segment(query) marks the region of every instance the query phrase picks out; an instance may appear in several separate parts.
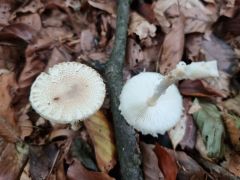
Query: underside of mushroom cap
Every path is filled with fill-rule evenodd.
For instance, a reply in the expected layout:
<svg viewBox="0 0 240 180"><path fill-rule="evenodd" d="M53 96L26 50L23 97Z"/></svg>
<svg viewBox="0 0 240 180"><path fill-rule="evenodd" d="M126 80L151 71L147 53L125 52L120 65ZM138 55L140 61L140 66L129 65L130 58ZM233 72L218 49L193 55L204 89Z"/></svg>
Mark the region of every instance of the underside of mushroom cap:
<svg viewBox="0 0 240 180"><path fill-rule="evenodd" d="M143 72L132 78L126 82L121 93L120 98L120 104L119 108L122 114L128 123L136 129L144 134L150 134L156 137L158 133L163 134L174 126L179 121L182 114L183 107L182 104L182 97L179 92L175 85L171 85L166 91L163 95L161 95L154 106L148 106L148 100L153 94L155 89L161 80L162 80L163 76L158 73L147 72Z"/></svg>
<svg viewBox="0 0 240 180"><path fill-rule="evenodd" d="M105 96L105 85L102 79L98 73L93 69L83 64L75 62L65 62L56 65L49 69L48 73L43 72L37 77L31 88L30 97L30 102L34 110L38 113L44 118L51 121L58 123L71 123L76 121L83 120L96 112L101 106L104 100Z"/></svg>

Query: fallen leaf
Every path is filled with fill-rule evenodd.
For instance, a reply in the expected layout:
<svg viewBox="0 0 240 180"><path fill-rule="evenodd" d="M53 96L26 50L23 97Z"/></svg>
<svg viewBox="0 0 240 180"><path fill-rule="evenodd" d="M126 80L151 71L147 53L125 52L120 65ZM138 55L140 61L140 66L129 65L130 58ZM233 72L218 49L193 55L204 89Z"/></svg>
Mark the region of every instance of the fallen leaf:
<svg viewBox="0 0 240 180"><path fill-rule="evenodd" d="M95 162L93 149L90 146L90 145L81 138L75 138L73 141L71 148L71 154L73 157L74 158L79 160L83 165L89 169L97 171L98 169Z"/></svg>
<svg viewBox="0 0 240 180"><path fill-rule="evenodd" d="M157 29L155 25L151 24L138 14L139 13L133 12L130 16L130 22L128 30L128 34L130 35L135 34L139 36L140 40L144 39L148 37L154 37L156 35L156 31Z"/></svg>
<svg viewBox="0 0 240 180"><path fill-rule="evenodd" d="M16 22L19 23L25 24L31 27L37 31L38 31L42 28L42 24L40 16L38 13L35 13L31 14L23 15L17 18Z"/></svg>
<svg viewBox="0 0 240 180"><path fill-rule="evenodd" d="M95 48L95 44L94 41L96 36L95 32L89 29L85 29L87 30L83 30L81 33L81 35L80 39L81 39L80 43L82 51L90 51Z"/></svg>
<svg viewBox="0 0 240 180"><path fill-rule="evenodd" d="M11 11L13 10L13 5L12 1L2 1L0 4L0 24L1 28L3 26L9 25L9 19L11 15Z"/></svg>
<svg viewBox="0 0 240 180"><path fill-rule="evenodd" d="M116 1L110 0L88 0L88 3L92 6L99 9L107 12L113 16L114 18L116 15Z"/></svg>
<svg viewBox="0 0 240 180"><path fill-rule="evenodd" d="M225 108L231 112L231 111L235 113L239 116L240 116L240 107L239 109L240 105L240 93L239 95L235 96L237 97L231 98L223 102L223 104L224 108Z"/></svg>
<svg viewBox="0 0 240 180"><path fill-rule="evenodd" d="M151 23L155 23L156 21L156 20L153 10L152 4L145 3L144 1L139 1L139 5L137 9L137 10L141 16L142 16L146 19Z"/></svg>
<svg viewBox="0 0 240 180"><path fill-rule="evenodd" d="M32 178L35 179L46 179L52 167L57 156L58 151L57 147L53 144L48 144L50 145L40 146L30 146L30 153L29 157L30 161L30 173Z"/></svg>
<svg viewBox="0 0 240 180"><path fill-rule="evenodd" d="M179 169L177 177L177 179L201 180L205 179L207 172L193 159L184 152L182 151L175 151L168 149L167 151L176 159Z"/></svg>
<svg viewBox="0 0 240 180"><path fill-rule="evenodd" d="M235 73L237 71L238 67L238 61L236 57L236 55L232 47L230 46L225 42L217 37L213 35L211 35L209 41L208 39L204 39L202 43L202 48L201 53L204 54L206 60L213 60L213 59L217 60L219 70L227 73L231 75Z"/></svg>
<svg viewBox="0 0 240 180"><path fill-rule="evenodd" d="M234 146L235 150L240 151L240 118L237 116L232 114L226 113L224 113L223 117L225 124L226 128L226 132L227 131L231 141L231 144Z"/></svg>
<svg viewBox="0 0 240 180"><path fill-rule="evenodd" d="M182 58L184 46L184 19L181 14L178 14L177 17L171 18L172 26L169 33L167 33L163 42L163 44L161 48L161 53L159 63L159 69L161 74L165 74L167 73L176 67L176 65ZM177 7L175 6L174 5L174 10L177 11Z"/></svg>
<svg viewBox="0 0 240 180"><path fill-rule="evenodd" d="M115 179L111 177L107 174L103 172L98 172L90 171L84 168L82 164L78 161L75 159L71 165L69 167L67 171L67 178L70 180L77 180L81 179L86 180L113 180Z"/></svg>
<svg viewBox="0 0 240 180"><path fill-rule="evenodd" d="M140 145L140 147L143 159L143 167L144 179L147 180L157 180L164 179L164 177L161 171L158 166L158 161L157 157L154 152L153 149L154 149L154 145L146 144L143 142L141 142Z"/></svg>
<svg viewBox="0 0 240 180"><path fill-rule="evenodd" d="M18 38L20 38L26 42L29 43L32 41L36 34L36 30L35 30L29 26L25 24L21 23L17 23L19 24L12 24L3 28L2 32L4 33L8 33Z"/></svg>
<svg viewBox="0 0 240 180"><path fill-rule="evenodd" d="M135 71L133 72L140 70L138 69L142 70L145 66L144 65L145 60L144 57L143 52L140 46L134 39L130 38L128 39L127 52L127 59L126 57L127 61L128 67L130 70Z"/></svg>
<svg viewBox="0 0 240 180"><path fill-rule="evenodd" d="M71 7L73 10L78 11L80 10L81 6L81 2L78 0L65 0L65 4L67 7Z"/></svg>
<svg viewBox="0 0 240 180"><path fill-rule="evenodd" d="M153 6L154 11L156 18L164 31L165 32L167 33L173 24L169 21L168 16L168 10L174 6L178 6L178 10L182 13L185 18L184 32L187 33L199 32L203 33L208 30L217 19L218 16L216 8L212 9L207 6L204 6L204 5L201 1L197 0L183 0L179 1L171 0L166 1L158 0Z"/></svg>
<svg viewBox="0 0 240 180"><path fill-rule="evenodd" d="M192 114L201 134L203 139L203 141L206 146L207 152L209 157L212 158L220 158L223 156L224 150L224 145L223 143L225 134L224 129L224 127L221 118L220 112L215 105L209 102L205 101L199 101L200 106L202 107L200 110ZM195 101L198 101L196 98Z"/></svg>
<svg viewBox="0 0 240 180"><path fill-rule="evenodd" d="M15 126L16 124L15 113L12 107L12 101L15 94L16 93L15 88L16 87L15 74L11 72L12 73L7 73L0 75L0 102L1 100L0 109L0 116L1 116L12 125Z"/></svg>
<svg viewBox="0 0 240 180"><path fill-rule="evenodd" d="M240 177L240 157L236 152L232 151L231 151L227 157L224 158L226 158L226 162L224 162L224 168L225 168L236 176Z"/></svg>
<svg viewBox="0 0 240 180"><path fill-rule="evenodd" d="M179 85L179 89L181 93L182 94L186 96L203 97L211 97L213 96L218 97L222 97L224 96L219 90L215 89L210 86L203 80L183 80Z"/></svg>
<svg viewBox="0 0 240 180"><path fill-rule="evenodd" d="M17 9L16 10L11 16L11 19L15 19L13 18L17 17L17 13L36 13L43 9L44 8L44 4L40 1L42 0L36 0L32 1L28 1L28 3L23 3L22 6L21 6Z"/></svg>
<svg viewBox="0 0 240 180"><path fill-rule="evenodd" d="M177 176L178 170L178 169L175 158L168 153L166 149L158 144L155 145L154 151L158 159L158 164L160 168L163 173L164 177L165 180L175 180Z"/></svg>
<svg viewBox="0 0 240 180"><path fill-rule="evenodd" d="M28 155L28 146L24 144L19 143L15 145L15 144L10 143L6 144L2 142L1 141L0 153L1 151L0 160L0 179L4 179L3 180L7 179L12 180L19 179L22 173L24 166L27 161Z"/></svg>
<svg viewBox="0 0 240 180"><path fill-rule="evenodd" d="M169 137L173 145L173 146L175 150L177 146L180 145L182 149L186 149L185 148L189 149L193 149L195 145L196 137L196 127L193 121L193 119L191 115L189 114L188 113L190 106L190 101L192 100L184 98L186 99L183 100L184 110L183 114L180 120L175 127L168 131Z"/></svg>
<svg viewBox="0 0 240 180"><path fill-rule="evenodd" d="M200 132L198 130L197 135L195 147L196 149L200 154L202 158L203 157L204 159L211 160L208 156L208 152L205 144L203 141L203 137L202 137Z"/></svg>
<svg viewBox="0 0 240 180"><path fill-rule="evenodd" d="M45 72L49 70L48 69L52 67L56 64L63 62L70 61L72 57L71 56L64 47L54 47L54 49L52 51L51 55L49 59L46 67L45 68Z"/></svg>
<svg viewBox="0 0 240 180"><path fill-rule="evenodd" d="M108 172L109 171L115 166L116 162L116 150L114 141L113 132L112 128L109 122L105 116L101 111L99 111L92 116L86 121L84 121L84 125L86 126L87 131L90 136L94 146L97 163L100 170L104 172Z"/></svg>

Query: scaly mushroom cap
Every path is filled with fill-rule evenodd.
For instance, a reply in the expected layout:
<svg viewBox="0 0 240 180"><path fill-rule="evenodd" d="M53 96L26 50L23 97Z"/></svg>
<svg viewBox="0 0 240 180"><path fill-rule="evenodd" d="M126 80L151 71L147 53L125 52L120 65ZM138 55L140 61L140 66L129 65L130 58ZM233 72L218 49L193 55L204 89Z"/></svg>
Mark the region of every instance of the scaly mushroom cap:
<svg viewBox="0 0 240 180"><path fill-rule="evenodd" d="M163 134L174 126L179 121L182 114L183 107L182 102L182 97L179 92L176 86L172 85L166 90L165 94L161 95L154 106L148 106L148 100L153 94L155 89L161 80L162 80L163 76L158 73L147 72L143 72L135 76L126 82L121 93L120 98L120 104L119 108L122 114L128 123L136 129L144 134L150 134L156 137L158 133Z"/></svg>
<svg viewBox="0 0 240 180"><path fill-rule="evenodd" d="M75 62L65 62L56 65L50 69L47 73L43 72L37 77L31 88L30 97L30 102L34 110L38 113L44 118L51 121L58 123L70 123L84 119L95 113L101 106L104 100L105 94L105 85L102 79L98 73L93 69L83 64Z"/></svg>

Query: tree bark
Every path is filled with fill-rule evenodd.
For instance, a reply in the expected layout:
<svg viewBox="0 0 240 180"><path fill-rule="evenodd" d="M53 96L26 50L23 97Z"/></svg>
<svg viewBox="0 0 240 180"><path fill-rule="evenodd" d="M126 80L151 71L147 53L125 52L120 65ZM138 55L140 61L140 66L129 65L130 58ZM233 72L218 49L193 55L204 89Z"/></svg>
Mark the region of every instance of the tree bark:
<svg viewBox="0 0 240 180"><path fill-rule="evenodd" d="M115 133L118 155L120 166L121 176L122 180L142 180L142 172L140 166L141 162L140 153L138 146L134 129L127 124L125 120L122 116L119 110L119 103L120 105L119 97L122 89L123 81L123 69L125 57L125 53L126 47L128 26L129 12L129 7L132 0L118 0L117 20L115 42L114 47L109 60L106 65L105 72L106 77L107 81L107 85L110 95L111 105L111 109L113 117L113 121Z"/></svg>

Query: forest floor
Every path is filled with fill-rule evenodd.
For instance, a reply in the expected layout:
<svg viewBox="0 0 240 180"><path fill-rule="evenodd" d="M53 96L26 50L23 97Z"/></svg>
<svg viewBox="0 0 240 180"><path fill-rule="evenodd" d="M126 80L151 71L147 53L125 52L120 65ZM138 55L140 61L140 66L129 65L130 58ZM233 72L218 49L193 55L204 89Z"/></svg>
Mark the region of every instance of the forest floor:
<svg viewBox="0 0 240 180"><path fill-rule="evenodd" d="M118 161L126 154L118 153L120 149L118 142L124 129L116 132L117 125L113 120L115 116L112 109L112 98L108 88L105 100L100 110L92 116L78 124L79 130L72 130L69 124L52 124L34 111L29 101L30 88L38 75L42 72L46 72L56 64L64 62L74 61L88 65L98 71L111 89L105 70L115 46L114 41L119 37L115 37L116 27L118 5L116 0L1 0L0 6L0 179L6 180L19 179L23 180L36 179L61 180L70 179L97 180L126 179L125 171L129 173L134 172L134 168L139 170L138 179L154 180L163 179L169 180L180 179L240 179L240 96L239 92L240 84L239 72L240 44L240 1L233 0L133 0L130 6L126 48L121 50L126 53L125 59L123 54L124 65L122 71L123 84L133 76L145 71L158 72L165 75L175 68L180 61L187 63L216 60L220 77L192 80L183 80L176 84L183 98L184 113L177 125L162 136L155 137L148 135L144 135L126 124L133 134L127 138L135 140L137 152L135 157L138 161L132 171L122 166L128 167L130 162ZM169 113L175 113L173 108Z"/></svg>

